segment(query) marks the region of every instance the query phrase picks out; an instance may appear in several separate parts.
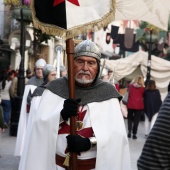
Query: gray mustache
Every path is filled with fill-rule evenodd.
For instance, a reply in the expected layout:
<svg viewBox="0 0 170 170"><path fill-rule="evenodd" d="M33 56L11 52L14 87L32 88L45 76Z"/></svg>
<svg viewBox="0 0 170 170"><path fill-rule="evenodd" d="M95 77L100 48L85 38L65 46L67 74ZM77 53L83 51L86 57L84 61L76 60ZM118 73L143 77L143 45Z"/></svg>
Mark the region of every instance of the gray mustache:
<svg viewBox="0 0 170 170"><path fill-rule="evenodd" d="M81 74L86 74L90 76L91 76L91 73L88 71L82 71L82 70L78 72L77 75L83 73Z"/></svg>

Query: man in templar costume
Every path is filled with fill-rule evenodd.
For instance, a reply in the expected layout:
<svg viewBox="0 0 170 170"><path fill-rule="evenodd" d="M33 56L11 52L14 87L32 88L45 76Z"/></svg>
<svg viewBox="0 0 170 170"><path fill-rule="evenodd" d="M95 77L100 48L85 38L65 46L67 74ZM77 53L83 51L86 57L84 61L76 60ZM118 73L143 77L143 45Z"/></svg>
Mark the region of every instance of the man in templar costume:
<svg viewBox="0 0 170 170"><path fill-rule="evenodd" d="M85 40L76 46L74 56L74 72L76 87L75 86L76 99L69 98L68 83L68 77L63 77L55 80L49 83L43 93L32 129L26 162L24 170L62 170L71 168L64 162L66 157L69 158L69 152L76 152L78 157L77 164L79 170L88 170L92 169L99 170L131 170L131 165L129 147L123 118L121 113L119 101L122 98L113 85L98 79L98 77L100 70L100 60L101 54L97 46L91 40ZM75 135L70 135L70 116L76 116L77 134Z"/></svg>
<svg viewBox="0 0 170 170"><path fill-rule="evenodd" d="M45 85L51 81L56 79L57 70L50 64L46 64L43 68L43 76L44 82L33 91L30 107L29 117L28 120L26 133L25 142L22 154L20 161L19 168L18 170L23 170L25 165L26 158L28 145L29 144L30 136L32 128L32 125L34 121L36 114L36 112L38 108L43 92L45 88Z"/></svg>
<svg viewBox="0 0 170 170"><path fill-rule="evenodd" d="M35 76L32 77L28 82L25 87L24 93L22 101L21 109L20 114L19 124L18 127L17 138L16 142L15 151L14 155L19 156L23 155L22 154L23 146L24 148L25 137L27 125L29 113L29 107L30 107L28 102L27 102L29 97L30 98L32 93L33 93L35 89L43 83L43 75L42 70L46 63L47 62L43 59L40 59L35 62Z"/></svg>

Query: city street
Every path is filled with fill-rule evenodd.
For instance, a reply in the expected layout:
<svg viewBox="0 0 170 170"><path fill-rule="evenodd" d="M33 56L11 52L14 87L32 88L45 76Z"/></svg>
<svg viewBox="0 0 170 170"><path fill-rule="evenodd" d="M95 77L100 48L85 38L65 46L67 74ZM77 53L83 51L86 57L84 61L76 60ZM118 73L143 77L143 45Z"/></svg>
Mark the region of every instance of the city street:
<svg viewBox="0 0 170 170"><path fill-rule="evenodd" d="M18 170L19 158L14 156L13 155L15 146L16 138L17 137L13 137L9 136L9 132L8 128L5 132L0 134L0 170ZM137 137L138 137L137 140L129 139L129 143L131 155L131 158L132 170L137 170L136 163L136 162L140 155L145 141L144 130L144 122L140 122ZM127 122L125 118L125 123L127 128Z"/></svg>

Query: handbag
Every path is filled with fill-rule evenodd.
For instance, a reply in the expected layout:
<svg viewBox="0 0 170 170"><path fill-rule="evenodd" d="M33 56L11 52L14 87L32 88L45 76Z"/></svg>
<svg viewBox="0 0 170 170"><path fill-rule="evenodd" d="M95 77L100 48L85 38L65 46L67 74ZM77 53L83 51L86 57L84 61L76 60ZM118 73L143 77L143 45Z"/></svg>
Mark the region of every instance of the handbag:
<svg viewBox="0 0 170 170"><path fill-rule="evenodd" d="M124 96L122 100L122 103L125 105L127 105L129 96L129 91L127 91Z"/></svg>
<svg viewBox="0 0 170 170"><path fill-rule="evenodd" d="M120 102L120 106L122 114L124 118L127 118L128 113L126 105L125 106L121 100Z"/></svg>
<svg viewBox="0 0 170 170"><path fill-rule="evenodd" d="M122 103L125 105L127 105L129 96L130 89L130 85L122 100Z"/></svg>

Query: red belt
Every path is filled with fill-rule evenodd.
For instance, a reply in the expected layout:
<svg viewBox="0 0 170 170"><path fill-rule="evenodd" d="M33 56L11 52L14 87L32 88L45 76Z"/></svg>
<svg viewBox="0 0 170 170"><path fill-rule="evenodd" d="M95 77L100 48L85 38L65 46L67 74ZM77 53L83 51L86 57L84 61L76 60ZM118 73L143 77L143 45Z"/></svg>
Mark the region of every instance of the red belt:
<svg viewBox="0 0 170 170"><path fill-rule="evenodd" d="M96 159L97 158L91 158L93 159L89 159L83 160L77 159L77 162L78 170L88 170L95 169ZM64 169L70 170L70 167L67 167L63 165L65 158L65 157L60 156L56 154L56 164L61 167L66 168Z"/></svg>

